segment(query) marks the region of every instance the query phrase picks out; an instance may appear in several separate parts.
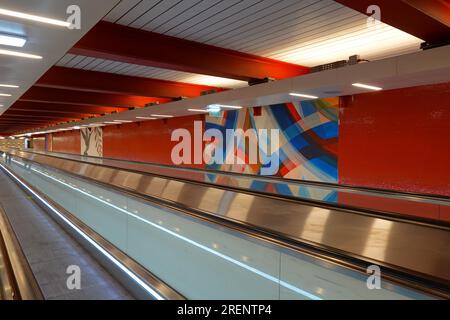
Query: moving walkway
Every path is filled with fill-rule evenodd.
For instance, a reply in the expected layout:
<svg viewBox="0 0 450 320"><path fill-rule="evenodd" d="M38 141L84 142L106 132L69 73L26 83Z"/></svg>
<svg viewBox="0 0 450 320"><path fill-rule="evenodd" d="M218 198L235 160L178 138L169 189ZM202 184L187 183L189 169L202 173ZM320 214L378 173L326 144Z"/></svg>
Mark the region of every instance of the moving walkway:
<svg viewBox="0 0 450 320"><path fill-rule="evenodd" d="M382 215L371 210L361 211L337 206L309 203L283 195L262 193L239 186L215 185L194 179L198 172L187 177L170 177L154 170L143 171L112 164L105 159L80 159L14 150L5 152L0 167L42 205L47 207L61 224L72 230L73 234L103 260L137 297L160 299L432 299L449 297L450 259L448 252L450 241L448 225L410 219L394 215ZM380 289L369 289L367 267L381 267L382 280Z"/></svg>
<svg viewBox="0 0 450 320"><path fill-rule="evenodd" d="M47 212L34 201L4 172L0 169L0 300L63 300L68 299L97 300L134 299L133 295L104 268L97 261L88 251L83 249L73 238L50 217ZM70 266L78 266L81 273L80 288L70 288L66 285L70 275L67 272Z"/></svg>

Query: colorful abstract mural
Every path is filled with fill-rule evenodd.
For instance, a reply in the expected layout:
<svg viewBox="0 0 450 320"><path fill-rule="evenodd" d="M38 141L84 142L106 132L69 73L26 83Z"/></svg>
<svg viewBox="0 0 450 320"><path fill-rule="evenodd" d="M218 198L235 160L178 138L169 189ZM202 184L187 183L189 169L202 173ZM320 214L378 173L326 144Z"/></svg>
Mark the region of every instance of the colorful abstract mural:
<svg viewBox="0 0 450 320"><path fill-rule="evenodd" d="M217 129L224 133L228 129L240 129L244 130L251 129L278 129L280 133L279 160L279 169L276 176L290 179L338 183L338 170L337 155L339 130L338 117L339 98L330 98L309 101L291 102L254 108L246 108L235 111L227 111L220 117L207 116L206 121L206 129ZM310 198L332 201L338 196L334 193L324 189L301 186L294 187L280 184L277 191L287 195L295 195ZM250 165L212 164L207 166L208 169L259 175L262 165ZM233 152L236 157L248 158L248 148L244 145L237 144L234 149L224 148L224 152L228 153ZM266 184L259 182L251 187L263 191L269 191ZM225 145L229 144L228 140Z"/></svg>

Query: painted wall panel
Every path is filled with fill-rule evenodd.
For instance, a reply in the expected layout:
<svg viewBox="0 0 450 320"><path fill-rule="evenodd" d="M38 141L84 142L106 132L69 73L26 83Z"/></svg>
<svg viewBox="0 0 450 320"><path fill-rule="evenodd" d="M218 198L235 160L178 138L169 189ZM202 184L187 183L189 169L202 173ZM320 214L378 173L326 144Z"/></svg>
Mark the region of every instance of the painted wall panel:
<svg viewBox="0 0 450 320"><path fill-rule="evenodd" d="M53 134L52 141L52 151L55 152L67 153L76 154L80 154L81 147L80 134L79 130L75 130L71 131L63 132Z"/></svg>
<svg viewBox="0 0 450 320"><path fill-rule="evenodd" d="M204 122L203 116L192 116L162 120L158 120L146 121L138 123L123 124L115 126L108 126L103 128L103 147L104 157L137 161L166 164L173 165L171 158L172 148L178 143L171 141L172 131L178 129L187 129L194 137L194 121ZM193 167L204 167L204 164L198 165L190 165Z"/></svg>
<svg viewBox="0 0 450 320"><path fill-rule="evenodd" d="M45 151L46 149L46 137L42 136L43 137L34 137L33 140L32 146L34 150L39 151Z"/></svg>
<svg viewBox="0 0 450 320"><path fill-rule="evenodd" d="M339 165L339 182L343 184L396 190L409 192L434 194L450 196L450 83L363 94L343 98L340 114Z"/></svg>

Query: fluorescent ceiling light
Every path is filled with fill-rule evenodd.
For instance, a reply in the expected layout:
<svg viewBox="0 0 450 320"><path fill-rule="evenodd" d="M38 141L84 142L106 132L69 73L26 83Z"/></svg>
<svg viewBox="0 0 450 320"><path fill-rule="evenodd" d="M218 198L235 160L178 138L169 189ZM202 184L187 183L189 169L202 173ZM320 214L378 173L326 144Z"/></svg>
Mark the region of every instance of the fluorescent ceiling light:
<svg viewBox="0 0 450 320"><path fill-rule="evenodd" d="M353 83L352 85L356 87L372 90L377 91L384 90L380 87L378 87L364 84L358 83Z"/></svg>
<svg viewBox="0 0 450 320"><path fill-rule="evenodd" d="M10 46L19 47L23 47L25 44L27 40L25 38L14 36L4 34L0 34L0 45Z"/></svg>
<svg viewBox="0 0 450 320"><path fill-rule="evenodd" d="M211 112L209 110L199 109L188 109L189 112L202 112L207 113Z"/></svg>
<svg viewBox="0 0 450 320"><path fill-rule="evenodd" d="M218 105L223 108L236 109L242 109L242 106L238 106L222 105Z"/></svg>
<svg viewBox="0 0 450 320"><path fill-rule="evenodd" d="M290 93L289 95L297 97L300 97L310 99L319 99L319 97L311 95L296 93Z"/></svg>
<svg viewBox="0 0 450 320"><path fill-rule="evenodd" d="M73 129L78 130L82 128L79 126L74 126Z"/></svg>
<svg viewBox="0 0 450 320"><path fill-rule="evenodd" d="M0 15L1 15L18 18L33 21L49 24L66 27L69 27L71 24L67 21L53 19L35 15L28 14L20 12L4 9L0 8Z"/></svg>
<svg viewBox="0 0 450 320"><path fill-rule="evenodd" d="M175 116L169 115L165 115L155 114L150 115L153 117L162 118L172 118Z"/></svg>
<svg viewBox="0 0 450 320"><path fill-rule="evenodd" d="M0 54L5 55L20 57L34 59L42 59L43 57L41 56L30 54L14 51L0 49Z"/></svg>
<svg viewBox="0 0 450 320"><path fill-rule="evenodd" d="M0 104L0 107L4 107L4 105L2 104Z"/></svg>
<svg viewBox="0 0 450 320"><path fill-rule="evenodd" d="M118 124L118 122L103 122L106 124Z"/></svg>
<svg viewBox="0 0 450 320"><path fill-rule="evenodd" d="M0 93L0 96L5 97L10 97L13 95L9 94Z"/></svg>
<svg viewBox="0 0 450 320"><path fill-rule="evenodd" d="M15 85L1 84L0 83L0 87L11 88L19 88L19 86Z"/></svg>
<svg viewBox="0 0 450 320"><path fill-rule="evenodd" d="M114 122L119 123L130 123L133 121L125 120L113 120Z"/></svg>
<svg viewBox="0 0 450 320"><path fill-rule="evenodd" d="M149 120L154 120L157 118L151 117L136 117L136 119Z"/></svg>

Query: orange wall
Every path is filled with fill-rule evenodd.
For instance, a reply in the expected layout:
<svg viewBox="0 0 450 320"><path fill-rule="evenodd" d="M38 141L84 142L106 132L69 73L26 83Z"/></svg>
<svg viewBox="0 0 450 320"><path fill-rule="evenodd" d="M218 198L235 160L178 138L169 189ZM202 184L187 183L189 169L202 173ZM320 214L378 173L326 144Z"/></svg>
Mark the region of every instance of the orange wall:
<svg viewBox="0 0 450 320"><path fill-rule="evenodd" d="M450 83L394 90L344 97L340 111L340 129L338 162L339 166L339 180L341 184L397 190L409 192L434 194L450 196Z"/></svg>
<svg viewBox="0 0 450 320"><path fill-rule="evenodd" d="M112 126L103 127L103 156L107 158L113 158L138 161L173 165L171 158L172 149L178 142L171 142L171 135L173 130L181 128L187 129L193 135L194 121L204 121L204 116L191 116L164 120L156 120ZM203 165L192 165L192 167L203 167Z"/></svg>
<svg viewBox="0 0 450 320"><path fill-rule="evenodd" d="M52 135L52 150L47 150L49 151L76 154L80 154L81 150L80 131L78 130L71 131L57 133Z"/></svg>
<svg viewBox="0 0 450 320"><path fill-rule="evenodd" d="M33 140L32 146L34 150L39 151L45 151L45 137L34 137Z"/></svg>

